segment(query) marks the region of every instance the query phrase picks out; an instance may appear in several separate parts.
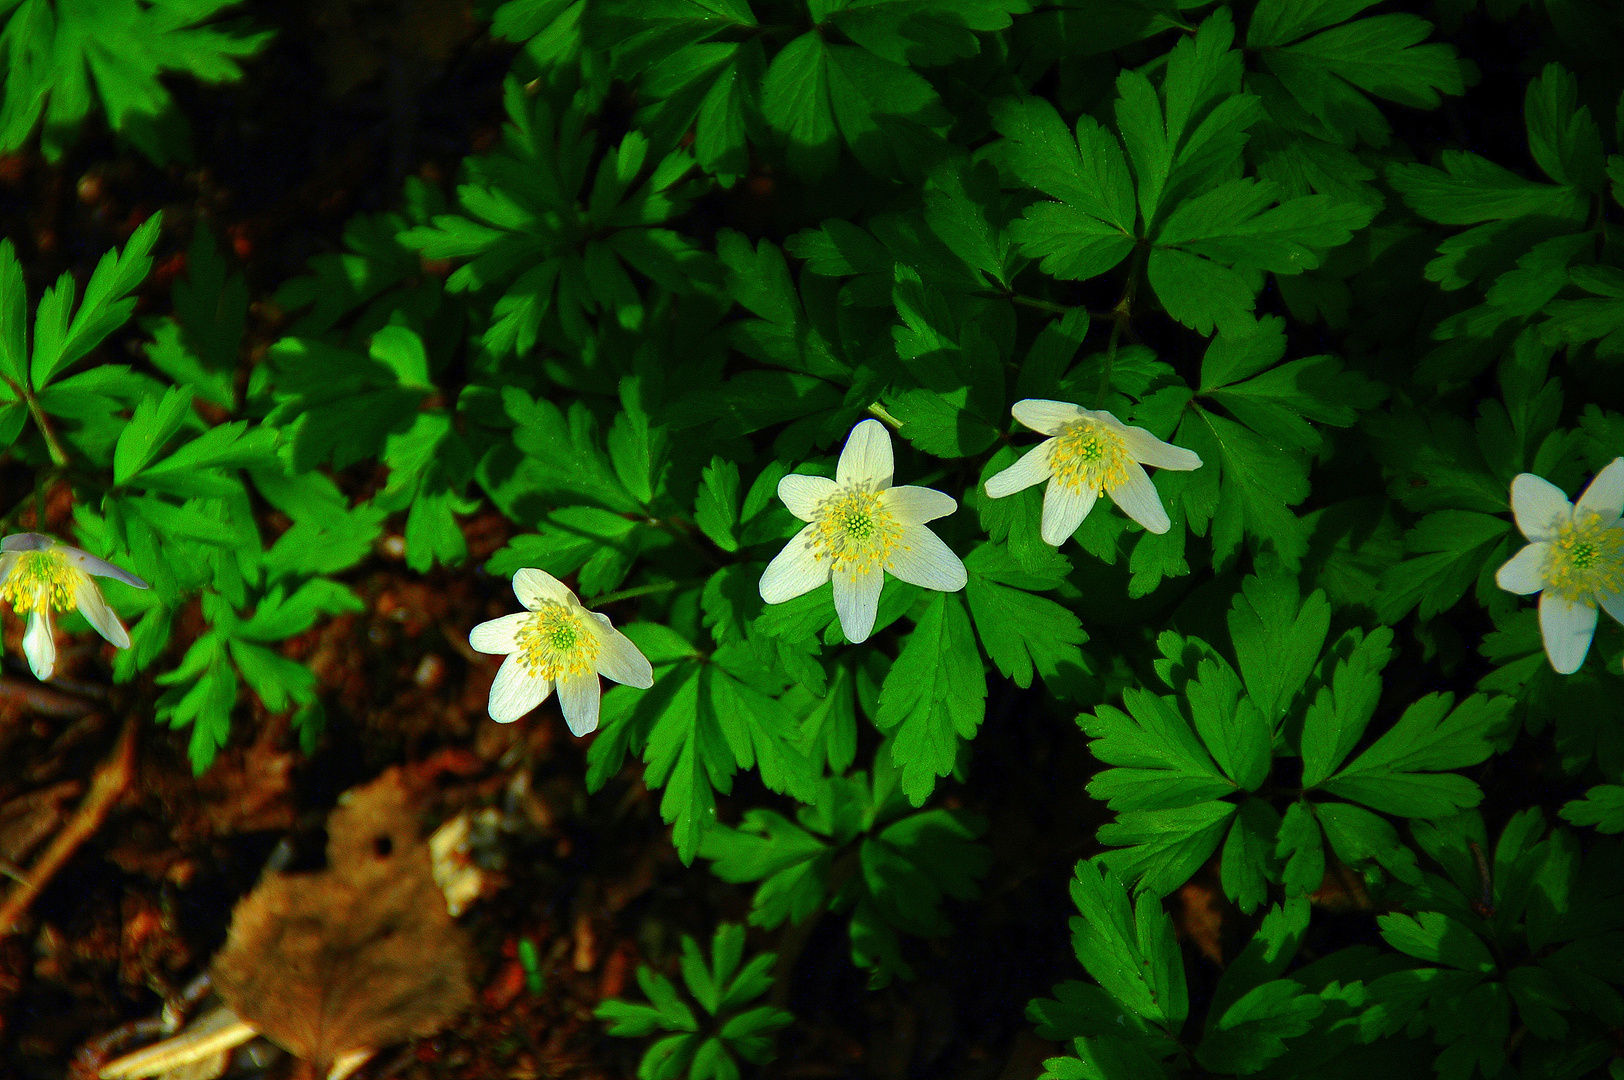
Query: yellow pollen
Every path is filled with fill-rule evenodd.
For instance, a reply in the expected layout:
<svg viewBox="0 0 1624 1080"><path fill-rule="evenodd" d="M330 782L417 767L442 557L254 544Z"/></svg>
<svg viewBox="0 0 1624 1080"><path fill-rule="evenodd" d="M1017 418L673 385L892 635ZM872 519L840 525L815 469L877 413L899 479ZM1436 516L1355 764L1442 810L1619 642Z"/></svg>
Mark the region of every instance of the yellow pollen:
<svg viewBox="0 0 1624 1080"><path fill-rule="evenodd" d="M517 652L531 675L555 681L564 676L594 672L600 645L597 638L584 624L585 614L571 609L556 601L548 601L525 621L516 634Z"/></svg>
<svg viewBox="0 0 1624 1080"><path fill-rule="evenodd" d="M76 587L83 574L70 564L60 553L51 551L23 552L0 586L0 599L9 603L18 615L48 610L67 611L76 607Z"/></svg>
<svg viewBox="0 0 1624 1080"><path fill-rule="evenodd" d="M899 545L902 528L882 502L880 493L858 488L848 488L824 500L815 511L811 548L814 560L828 559L832 572L863 575L883 567Z"/></svg>
<svg viewBox="0 0 1624 1080"><path fill-rule="evenodd" d="M1127 478L1127 465L1132 459L1121 435L1103 422L1086 417L1065 425L1051 450L1050 459L1054 480L1073 492L1088 490L1103 494L1123 484Z"/></svg>
<svg viewBox="0 0 1624 1080"><path fill-rule="evenodd" d="M1573 603L1594 604L1596 597L1614 595L1624 590L1624 529L1596 514L1578 510L1572 522L1560 526L1550 548L1544 568L1545 589Z"/></svg>

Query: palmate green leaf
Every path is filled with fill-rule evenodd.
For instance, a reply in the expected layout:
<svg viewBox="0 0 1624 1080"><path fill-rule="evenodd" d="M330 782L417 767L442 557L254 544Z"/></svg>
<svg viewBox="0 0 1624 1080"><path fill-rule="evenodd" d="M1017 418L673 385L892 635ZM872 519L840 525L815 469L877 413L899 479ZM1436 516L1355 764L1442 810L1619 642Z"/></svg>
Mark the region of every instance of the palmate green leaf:
<svg viewBox="0 0 1624 1080"><path fill-rule="evenodd" d="M1388 179L1412 209L1425 218L1441 224L1462 225L1524 217L1546 217L1576 226L1582 222L1588 206L1582 194L1571 187L1528 180L1479 156L1456 150L1445 150L1442 156L1443 170L1424 165L1394 163L1387 168Z"/></svg>
<svg viewBox="0 0 1624 1080"><path fill-rule="evenodd" d="M696 502L694 521L711 541L724 551L730 552L737 551L739 546L739 469L736 463L716 455L704 470Z"/></svg>
<svg viewBox="0 0 1624 1080"><path fill-rule="evenodd" d="M206 771L229 736L231 711L237 695L237 678L227 658L227 638L218 632L208 632L195 640L176 669L156 676L156 683L167 687L154 706L155 716L175 729L192 726L188 753L195 775Z"/></svg>
<svg viewBox="0 0 1624 1080"><path fill-rule="evenodd" d="M1034 587L1033 576L1022 571L1005 545L983 544L964 561L969 574L966 596L975 625L987 654L1002 673L1023 688L1031 686L1034 672L1042 675L1046 682L1063 684L1090 669L1080 647L1089 638L1077 617L1058 603L1023 590ZM1052 587L1052 583L1037 579L1037 587Z"/></svg>
<svg viewBox="0 0 1624 1080"><path fill-rule="evenodd" d="M1311 804L1298 799L1290 804L1282 818L1274 855L1283 862L1282 881L1288 897L1301 897L1319 890L1325 876L1325 857L1321 828Z"/></svg>
<svg viewBox="0 0 1624 1080"><path fill-rule="evenodd" d="M753 248L745 237L733 230L723 230L717 236L717 255L728 271L726 281L730 293L737 302L760 318L732 323L731 329L734 346L756 360L842 383L849 383L852 375L847 359L840 354L838 342L832 342L811 322L780 250L766 239Z"/></svg>
<svg viewBox="0 0 1624 1080"><path fill-rule="evenodd" d="M1032 10L1032 0L881 0L877 2L820 4L815 0L811 5L821 24L832 25L865 48L896 63L922 67L934 66L975 56L980 50L980 40L975 33L1002 31L1012 26L1012 16Z"/></svg>
<svg viewBox="0 0 1624 1080"><path fill-rule="evenodd" d="M134 0L25 0L4 5L11 11L0 37L0 52L7 56L3 102L0 106L0 152L21 148L43 117L42 151L54 163L74 140L79 127L98 98L112 127L158 164L190 156L186 126L173 115L173 100L158 78L166 72L186 72L208 83L236 81L242 75L237 61L255 54L270 40L271 32L251 33L242 22L196 25L236 5L237 0L188 0L184 3L141 4Z"/></svg>
<svg viewBox="0 0 1624 1080"><path fill-rule="evenodd" d="M1303 764L1303 788L1314 788L1335 772L1360 739L1373 716L1381 694L1381 672L1392 657L1392 630L1381 626L1368 634L1358 630L1349 631L1332 647L1331 654L1336 660L1328 682L1321 686L1305 713L1300 741Z"/></svg>
<svg viewBox="0 0 1624 1080"><path fill-rule="evenodd" d="M981 661L964 603L954 594L931 593L914 628L883 685L874 722L881 731L892 732L891 755L902 774L902 789L914 806L921 806L934 788L937 777L947 775L954 767L960 741L973 738L983 719L987 689Z"/></svg>
<svg viewBox="0 0 1624 1080"><path fill-rule="evenodd" d="M627 491L604 450L600 448L597 420L583 400L572 401L567 415L551 401L533 398L519 387L503 387L502 400L507 416L514 422L513 445L525 455L518 472L526 495L547 503L589 502L616 513L635 514L640 508L637 500ZM525 520L524 503L503 508L520 520ZM498 492L487 489L495 499Z"/></svg>
<svg viewBox="0 0 1624 1080"><path fill-rule="evenodd" d="M470 259L446 280L449 292L501 290L482 341L497 356L528 353L537 342L544 320L553 318L567 339L582 345L596 333L589 318L605 317L629 332L642 328L646 309L633 270L669 292L686 293L716 277L710 256L662 224L685 210L699 189L683 179L693 168L693 158L681 150L650 163L648 137L634 130L602 158L589 182L594 141L579 110L555 108L544 92L529 101L525 89L511 77L504 92L509 120L501 150L466 161L470 181L458 187L459 214L441 214L398 235L400 243L430 258Z"/></svg>
<svg viewBox="0 0 1624 1080"><path fill-rule="evenodd" d="M151 461L177 432L191 413L192 395L182 388L172 387L162 397L152 396L144 398L137 407L120 437L114 453L114 484L122 485Z"/></svg>
<svg viewBox="0 0 1624 1080"><path fill-rule="evenodd" d="M1193 806L1236 791L1236 783L1224 774L1181 713L1176 698L1159 697L1141 689L1129 689L1124 695L1125 712L1103 704L1078 721L1093 741L1089 747L1096 758L1116 767L1102 771L1089 782L1088 791L1116 810L1155 810Z"/></svg>
<svg viewBox="0 0 1624 1080"><path fill-rule="evenodd" d="M1334 853L1346 866L1362 870L1372 863L1378 864L1399 880L1415 886L1422 880L1415 852L1403 841L1394 826L1385 819L1358 806L1346 803L1324 802L1315 805L1315 814ZM1304 891L1310 891L1319 887L1317 882ZM1317 832L1313 841L1318 846Z"/></svg>

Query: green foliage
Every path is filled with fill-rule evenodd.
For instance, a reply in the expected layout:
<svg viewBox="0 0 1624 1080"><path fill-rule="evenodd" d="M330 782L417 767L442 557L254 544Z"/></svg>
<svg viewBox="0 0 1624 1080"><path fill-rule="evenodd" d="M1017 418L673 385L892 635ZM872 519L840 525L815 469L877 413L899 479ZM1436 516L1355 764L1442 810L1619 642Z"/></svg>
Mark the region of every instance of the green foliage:
<svg viewBox="0 0 1624 1080"><path fill-rule="evenodd" d="M1151 0L509 0L484 4L492 34L516 45L499 142L464 160L452 190L409 179L394 208L350 219L341 241L263 302L202 226L174 237L152 216L80 281L65 273L30 307L21 242L0 241L0 444L35 486L3 519L10 533L51 493L71 489L74 542L152 583L107 594L132 633L112 676L139 684L202 771L252 716L284 712L308 754L334 723L298 639L363 602L346 583L389 531L415 574L550 572L621 628L653 665L652 687L610 686L586 761L594 792L626 771L656 792L678 857L752 890L750 925L789 937L832 911L874 988L952 959L920 947L971 925L1010 804L979 765L978 744L1078 720L1098 769L1044 781L1099 802L1098 845L1075 869L1073 943L1084 973L1028 1007L1040 1035L1065 1046L1045 1075L1080 1080L1166 1076L1562 1078L1600 1074L1624 1022L1619 867L1624 857L1624 637L1605 611L1580 671L1558 676L1541 646L1553 619L1498 585L1497 573L1541 526L1509 513L1513 478L1534 473L1572 497L1624 451L1624 273L1616 226L1624 195L1614 13L1590 1L1435 5L1440 26L1512 20L1507 40L1532 41L1520 126L1442 100L1468 94L1480 71L1420 17L1360 0L1173 3ZM265 38L213 19L215 0L0 0L4 149L41 135L53 160L93 105L90 73L114 129L156 158L180 152L159 71L224 81ZM887 524L874 517L809 526L811 477L836 478L846 435L868 417L887 426L897 479L951 496L958 510L929 524L965 567L962 595L885 575L869 640L848 641L828 581L769 606L759 584L784 547ZM638 972L648 1004L603 1003L614 1034L654 1035L639 1075L738 1077L790 1017L764 1004L773 954L743 963L744 929L724 925L706 956L683 939L684 998L666 975ZM1225 897L1217 986L1190 977L1162 899L1208 874ZM1011 408L1036 399L1104 412L1130 428L1063 429L1042 450ZM1097 502L1057 549L1039 531L1091 466ZM505 545L474 569L465 525L506 519ZM141 289L155 259L186 247L169 300ZM1033 483L996 499L985 485L1013 465ZM245 340L252 309L284 328L276 341Z"/></svg>
<svg viewBox="0 0 1624 1080"><path fill-rule="evenodd" d="M661 1080L686 1075L692 1080L739 1080L739 1060L760 1064L772 1059L773 1032L793 1022L793 1014L774 1005L745 1006L772 988L775 953L760 953L741 967L745 941L745 929L737 924L721 924L713 937L709 962L691 936L683 935L680 969L689 993L708 1019L702 1023L667 978L642 964L637 971L638 982L650 1002L646 1005L612 998L599 1004L594 1014L609 1023L609 1034L625 1037L643 1037L657 1030L675 1032L652 1043L637 1068L639 1080Z"/></svg>
<svg viewBox="0 0 1624 1080"><path fill-rule="evenodd" d="M253 56L270 40L271 32L251 32L244 20L198 25L237 5L237 0L159 0L146 4L133 0L15 0L0 6L0 60L5 78L0 107L0 153L20 148L41 124L41 147L51 162L63 156L98 98L113 129L158 163L190 156L188 128L174 112L170 94L159 81L160 74L181 71L213 84L242 77L237 61Z"/></svg>
<svg viewBox="0 0 1624 1080"><path fill-rule="evenodd" d="M719 826L706 832L698 854L713 861L713 872L728 882L759 881L749 922L770 929L788 920L799 923L824 911L849 912L853 963L870 970L870 987L880 987L896 977L914 978L913 970L903 957L899 932L937 938L953 932L940 905L946 897L969 901L980 895L975 881L989 868L989 852L973 841L985 831L985 823L971 813L938 809L910 813L899 772L879 765L872 786L865 774L824 780L799 810L794 822L769 809L749 810L738 828Z"/></svg>

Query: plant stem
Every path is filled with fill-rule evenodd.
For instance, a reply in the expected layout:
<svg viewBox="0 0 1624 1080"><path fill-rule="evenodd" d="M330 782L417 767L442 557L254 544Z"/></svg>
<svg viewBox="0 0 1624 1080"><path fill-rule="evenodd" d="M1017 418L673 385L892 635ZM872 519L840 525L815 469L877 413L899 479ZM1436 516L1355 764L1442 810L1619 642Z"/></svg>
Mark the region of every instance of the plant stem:
<svg viewBox="0 0 1624 1080"><path fill-rule="evenodd" d="M670 591L679 587L685 583L678 581L670 581L621 590L593 599L593 605L600 606L626 599Z"/></svg>

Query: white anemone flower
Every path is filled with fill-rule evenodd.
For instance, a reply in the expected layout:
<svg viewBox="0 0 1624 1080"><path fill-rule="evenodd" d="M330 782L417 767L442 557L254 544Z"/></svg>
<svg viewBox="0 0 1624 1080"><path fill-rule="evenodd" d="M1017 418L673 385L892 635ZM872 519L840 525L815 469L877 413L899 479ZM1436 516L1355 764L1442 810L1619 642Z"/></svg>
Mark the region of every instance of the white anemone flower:
<svg viewBox="0 0 1624 1080"><path fill-rule="evenodd" d="M1540 593L1539 619L1545 650L1554 670L1564 675L1577 671L1588 653L1598 619L1598 605L1616 620L1624 622L1624 527L1619 519L1624 508L1624 458L1616 458L1600 471L1573 505L1559 488L1531 473L1518 474L1511 483L1510 499L1517 526L1530 542L1497 571L1496 582L1503 589L1521 595Z"/></svg>
<svg viewBox="0 0 1624 1080"><path fill-rule="evenodd" d="M962 561L923 523L954 513L958 504L952 497L932 489L912 486L893 487L894 461L889 433L879 421L866 419L853 428L842 451L834 480L796 473L782 477L777 494L794 516L807 523L769 564L759 583L760 596L768 604L782 603L806 593L833 579L833 600L843 633L852 644L865 641L872 631L885 572L920 587L952 592L964 588L968 578Z"/></svg>
<svg viewBox="0 0 1624 1080"><path fill-rule="evenodd" d="M131 647L127 631L105 600L92 576L112 578L144 591L150 586L142 579L100 558L40 533L19 533L0 539L0 596L18 615L28 615L22 648L36 677L42 681L52 678L56 659L54 612L78 609L101 636L120 649Z"/></svg>
<svg viewBox="0 0 1624 1080"><path fill-rule="evenodd" d="M1011 412L1020 423L1048 437L1014 464L989 478L984 487L989 498L1002 498L1047 480L1040 529L1042 540L1057 547L1071 536L1090 512L1100 494L1108 495L1123 512L1150 532L1160 534L1168 531L1171 522L1143 465L1182 471L1194 470L1203 464L1196 452L1164 442L1143 428L1125 425L1109 412L1085 410L1069 402L1026 398L1013 404Z"/></svg>
<svg viewBox="0 0 1624 1080"><path fill-rule="evenodd" d="M654 684L651 663L629 639L613 628L608 617L585 608L570 589L540 569L522 568L513 575L512 586L525 611L478 624L468 636L472 648L488 654L507 654L492 684L488 706L489 717L502 724L516 720L542 703L556 687L561 711L572 733L579 736L597 729L600 710L600 674L618 683L645 689Z"/></svg>

